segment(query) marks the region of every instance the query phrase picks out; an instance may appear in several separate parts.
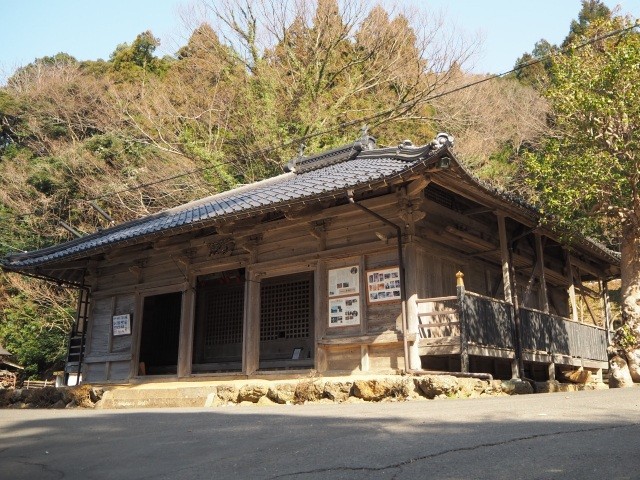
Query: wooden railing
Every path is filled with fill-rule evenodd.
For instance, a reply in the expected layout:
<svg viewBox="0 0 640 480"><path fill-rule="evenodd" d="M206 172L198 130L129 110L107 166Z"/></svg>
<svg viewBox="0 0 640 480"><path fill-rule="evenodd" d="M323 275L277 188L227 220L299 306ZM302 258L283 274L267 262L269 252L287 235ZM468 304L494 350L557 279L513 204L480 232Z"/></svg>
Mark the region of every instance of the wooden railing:
<svg viewBox="0 0 640 480"><path fill-rule="evenodd" d="M27 389L39 389L44 388L48 386L55 386L55 380L53 381L43 380L45 381L33 380L27 380L23 382L22 388Z"/></svg>
<svg viewBox="0 0 640 480"><path fill-rule="evenodd" d="M417 300L419 324L419 330L418 334L419 338L434 339L438 338L455 337L460 335L459 329L457 296L449 296L447 297L439 297Z"/></svg>
<svg viewBox="0 0 640 480"><path fill-rule="evenodd" d="M418 336L427 346L431 344L456 343L460 345L460 354L464 357L469 344L499 349L516 350L517 342L515 331L514 308L510 303L471 292L467 292L459 288L457 296L421 299L417 301L418 305L419 329ZM519 308L522 337L522 350L526 352L556 354L598 361L607 361L607 340L605 328L579 323L566 318L527 308Z"/></svg>
<svg viewBox="0 0 640 480"><path fill-rule="evenodd" d="M607 361L607 338L605 329L597 326L579 323L563 317L549 314L533 309L521 308L520 313L523 335L523 348L528 351L540 351L600 361Z"/></svg>
<svg viewBox="0 0 640 480"><path fill-rule="evenodd" d="M499 348L514 349L515 345L513 310L512 305L506 302L470 292L466 292L461 298L461 321L465 322L468 341L479 345Z"/></svg>

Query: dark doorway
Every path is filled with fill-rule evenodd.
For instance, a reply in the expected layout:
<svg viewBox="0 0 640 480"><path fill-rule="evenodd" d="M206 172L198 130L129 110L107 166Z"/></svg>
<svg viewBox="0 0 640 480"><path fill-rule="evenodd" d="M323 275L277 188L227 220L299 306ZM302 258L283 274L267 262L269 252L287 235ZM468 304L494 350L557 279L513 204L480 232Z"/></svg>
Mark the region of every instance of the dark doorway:
<svg viewBox="0 0 640 480"><path fill-rule="evenodd" d="M312 368L314 364L314 323L313 272L268 278L261 282L260 319L260 369L281 369Z"/></svg>
<svg viewBox="0 0 640 480"><path fill-rule="evenodd" d="M213 372L225 372L242 371L243 328L245 281L245 273L243 268L204 276L198 278L196 298L197 304L194 340L192 371L196 373Z"/></svg>
<svg viewBox="0 0 640 480"><path fill-rule="evenodd" d="M144 375L167 374L177 374L177 366L182 300L182 292L150 296L144 299L140 348L140 373Z"/></svg>

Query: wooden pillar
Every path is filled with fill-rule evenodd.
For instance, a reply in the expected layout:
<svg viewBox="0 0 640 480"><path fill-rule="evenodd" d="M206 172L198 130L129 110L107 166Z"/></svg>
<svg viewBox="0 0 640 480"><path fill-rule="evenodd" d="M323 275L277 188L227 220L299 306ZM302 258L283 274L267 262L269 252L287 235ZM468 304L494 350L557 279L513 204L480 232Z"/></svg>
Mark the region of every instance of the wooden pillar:
<svg viewBox="0 0 640 480"><path fill-rule="evenodd" d="M573 267L571 261L571 257L568 249L565 249L565 259L566 263L567 277L569 282L568 293L571 306L572 314L572 321L579 322L578 312L575 289L574 280Z"/></svg>
<svg viewBox="0 0 640 480"><path fill-rule="evenodd" d="M131 357L130 378L139 376L140 364L140 348L142 320L144 304L144 297L139 292L135 292L135 305L133 314L132 325L131 352ZM93 322L89 322L89 334L91 334ZM90 346L91 342L87 338L88 345Z"/></svg>
<svg viewBox="0 0 640 480"><path fill-rule="evenodd" d="M411 243L405 245L405 252L404 256L405 264L405 283L407 303L407 313L408 332L409 338L413 339L409 346L409 368L412 370L420 370L422 367L419 351L419 326L418 307L417 303L420 278L420 275L423 274L419 257L415 244Z"/></svg>
<svg viewBox="0 0 640 480"><path fill-rule="evenodd" d="M325 261L321 259L317 262L314 274L314 307L315 329L315 369L319 372L323 372L328 369L327 354L326 349L319 346L318 341L325 336L329 319L328 314L327 270ZM362 296L360 299L362 306Z"/></svg>
<svg viewBox="0 0 640 480"><path fill-rule="evenodd" d="M467 319L467 311L465 307L465 288L463 279L464 275L461 271L456 274L457 282L457 294L458 312L461 348L460 352L461 364L461 373L469 373L468 332L469 317Z"/></svg>
<svg viewBox="0 0 640 480"><path fill-rule="evenodd" d="M194 280L192 277L187 285L186 289L183 293L181 312L180 332L177 371L178 377L185 377L191 374L193 353L193 341L195 317L195 289Z"/></svg>
<svg viewBox="0 0 640 480"><path fill-rule="evenodd" d="M370 370L369 351L369 346L367 345L361 345L361 357L360 370L363 372L367 372Z"/></svg>
<svg viewBox="0 0 640 480"><path fill-rule="evenodd" d="M549 313L549 305L546 281L544 267L544 255L541 235L535 232L535 243L537 267L538 272L538 276L540 283L540 302L542 309L543 313Z"/></svg>
<svg viewBox="0 0 640 480"><path fill-rule="evenodd" d="M256 372L259 368L260 321L260 280L256 273L249 269L246 270L245 291L245 303L243 325L243 349L242 370L244 374L250 375Z"/></svg>
<svg viewBox="0 0 640 480"><path fill-rule="evenodd" d="M511 372L511 378L514 379L518 379L520 378L519 371L519 362L518 358L514 358L510 360Z"/></svg>
<svg viewBox="0 0 640 480"><path fill-rule="evenodd" d="M602 289L601 287L605 319L605 325L607 341L607 345L611 345L611 310L609 300L609 296L608 285L607 281L603 279L601 282Z"/></svg>
<svg viewBox="0 0 640 480"><path fill-rule="evenodd" d="M510 303L513 303L512 290L510 275L510 258L508 248L508 243L505 218L504 214L497 212L498 227L501 258L503 283L504 289L504 300Z"/></svg>

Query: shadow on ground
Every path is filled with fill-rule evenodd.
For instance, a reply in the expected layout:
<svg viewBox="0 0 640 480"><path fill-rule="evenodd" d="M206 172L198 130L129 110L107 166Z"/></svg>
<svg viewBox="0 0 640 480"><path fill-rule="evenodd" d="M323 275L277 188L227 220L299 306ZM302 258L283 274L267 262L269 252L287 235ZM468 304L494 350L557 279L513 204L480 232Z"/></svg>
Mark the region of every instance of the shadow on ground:
<svg viewBox="0 0 640 480"><path fill-rule="evenodd" d="M1 410L0 478L10 479L271 479L280 478L383 479L428 478L433 479L506 478L638 478L640 470L637 443L640 433L639 390L603 391L465 400L450 400L396 403L254 407L230 407L213 409L113 411L87 410Z"/></svg>

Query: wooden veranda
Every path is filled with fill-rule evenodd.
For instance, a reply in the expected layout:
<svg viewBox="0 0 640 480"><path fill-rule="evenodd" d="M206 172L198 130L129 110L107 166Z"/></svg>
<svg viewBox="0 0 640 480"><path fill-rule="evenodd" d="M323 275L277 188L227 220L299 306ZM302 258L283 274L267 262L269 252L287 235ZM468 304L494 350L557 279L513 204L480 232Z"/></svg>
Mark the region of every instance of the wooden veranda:
<svg viewBox="0 0 640 480"><path fill-rule="evenodd" d="M523 362L547 364L549 379L555 379L555 365L563 365L599 371L607 366L607 328L578 322L572 319L529 308L517 307L506 301L466 291L459 272L458 277L457 295L416 300L419 320L418 347L421 356L459 356L461 372L470 372L470 356L506 359L512 361L514 377L519 369L523 371Z"/></svg>

